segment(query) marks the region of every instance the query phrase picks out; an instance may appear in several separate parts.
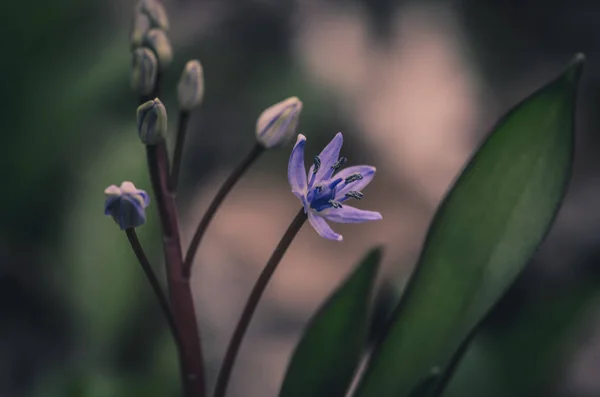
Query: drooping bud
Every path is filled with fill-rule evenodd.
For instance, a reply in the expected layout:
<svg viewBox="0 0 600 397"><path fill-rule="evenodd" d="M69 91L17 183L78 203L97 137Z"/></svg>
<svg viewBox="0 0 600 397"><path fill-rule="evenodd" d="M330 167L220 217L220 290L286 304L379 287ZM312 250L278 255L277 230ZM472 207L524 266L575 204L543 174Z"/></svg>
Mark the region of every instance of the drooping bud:
<svg viewBox="0 0 600 397"><path fill-rule="evenodd" d="M153 50L156 56L160 70L165 70L170 64L173 58L172 47L170 42L165 32L161 29L153 28L146 32L143 43L152 50Z"/></svg>
<svg viewBox="0 0 600 397"><path fill-rule="evenodd" d="M104 192L106 197L105 204L105 215L110 215L122 230L133 228L143 225L146 219L145 213L145 209L148 205L150 200L148 194L144 191L136 188L133 183L127 181L122 183L120 187L113 185L109 186Z"/></svg>
<svg viewBox="0 0 600 397"><path fill-rule="evenodd" d="M132 23L130 38L131 48L134 49L142 45L144 38L151 27L151 22L147 14L139 12L136 12L134 17Z"/></svg>
<svg viewBox="0 0 600 397"><path fill-rule="evenodd" d="M132 53L131 84L132 89L137 93L141 95L147 95L152 92L156 83L158 70L158 61L152 50L144 47L136 48Z"/></svg>
<svg viewBox="0 0 600 397"><path fill-rule="evenodd" d="M158 0L140 0L137 7L136 11L148 15L152 25L152 27L156 27L166 31L170 30L169 29L169 22L167 13L162 3Z"/></svg>
<svg viewBox="0 0 600 397"><path fill-rule="evenodd" d="M178 101L181 111L189 112L193 109L201 104L204 94L204 87L203 68L198 60L192 60L187 62L179 80L178 87Z"/></svg>
<svg viewBox="0 0 600 397"><path fill-rule="evenodd" d="M256 126L256 133L258 142L265 147L269 148L282 145L288 142L290 138L296 134L299 118L303 104L297 97L291 97L274 105L265 110L259 117Z"/></svg>
<svg viewBox="0 0 600 397"><path fill-rule="evenodd" d="M167 131L167 115L166 108L158 98L156 98L139 106L137 110L137 124L139 136L142 142L147 145L155 145L163 141Z"/></svg>

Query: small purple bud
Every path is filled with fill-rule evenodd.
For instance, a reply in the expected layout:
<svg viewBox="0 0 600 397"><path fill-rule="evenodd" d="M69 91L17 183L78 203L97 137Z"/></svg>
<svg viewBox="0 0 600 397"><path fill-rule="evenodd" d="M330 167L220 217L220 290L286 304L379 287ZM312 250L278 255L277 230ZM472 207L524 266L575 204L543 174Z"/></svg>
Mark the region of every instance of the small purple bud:
<svg viewBox="0 0 600 397"><path fill-rule="evenodd" d="M149 145L155 145L163 141L167 131L167 115L166 108L158 98L153 99L155 100L148 101L137 108L137 124L139 137L144 144Z"/></svg>
<svg viewBox="0 0 600 397"><path fill-rule="evenodd" d="M291 97L272 106L265 110L258 118L256 128L257 139L260 144L267 148L284 145L296 134L296 130L298 125L299 117L303 104L297 97Z"/></svg>
<svg viewBox="0 0 600 397"><path fill-rule="evenodd" d="M106 197L105 204L105 215L110 215L119 226L121 230L138 227L144 224L146 219L145 210L149 203L149 195L144 191L136 188L132 182L124 181L119 188L115 185L109 186L104 192Z"/></svg>

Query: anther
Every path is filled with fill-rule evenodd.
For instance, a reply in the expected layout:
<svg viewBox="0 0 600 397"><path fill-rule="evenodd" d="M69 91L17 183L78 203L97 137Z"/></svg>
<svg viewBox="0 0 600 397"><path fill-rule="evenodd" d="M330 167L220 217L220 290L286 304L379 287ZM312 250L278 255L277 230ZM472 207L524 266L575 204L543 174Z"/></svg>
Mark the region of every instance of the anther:
<svg viewBox="0 0 600 397"><path fill-rule="evenodd" d="M346 164L347 160L347 158L345 157L340 157L336 163L331 166L334 172L340 169Z"/></svg>
<svg viewBox="0 0 600 397"><path fill-rule="evenodd" d="M344 195L348 198L353 198L359 200L363 198L364 194L358 191L350 191Z"/></svg>
<svg viewBox="0 0 600 397"><path fill-rule="evenodd" d="M313 160L314 166L313 173L317 173L321 165L321 161L319 157L320 156L315 156Z"/></svg>
<svg viewBox="0 0 600 397"><path fill-rule="evenodd" d="M359 173L354 173L356 174L352 174L345 178L345 184L348 184L355 181L364 179L363 178L363 176Z"/></svg>
<svg viewBox="0 0 600 397"><path fill-rule="evenodd" d="M329 200L328 203L334 208L338 209L342 208L342 204L338 201L333 200Z"/></svg>

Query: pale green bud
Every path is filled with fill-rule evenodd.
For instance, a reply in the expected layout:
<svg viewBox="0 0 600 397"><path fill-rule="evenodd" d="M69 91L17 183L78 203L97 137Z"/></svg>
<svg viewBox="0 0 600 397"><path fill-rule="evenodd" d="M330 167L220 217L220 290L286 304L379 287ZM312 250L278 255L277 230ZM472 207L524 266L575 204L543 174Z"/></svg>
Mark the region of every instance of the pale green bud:
<svg viewBox="0 0 600 397"><path fill-rule="evenodd" d="M171 44L166 34L163 30L154 28L149 30L146 34L144 38L144 44L148 47L153 50L157 58L160 70L165 70L170 64L172 60L173 56Z"/></svg>
<svg viewBox="0 0 600 397"><path fill-rule="evenodd" d="M136 48L132 53L131 85L131 87L135 92L141 95L147 95L152 92L156 83L158 70L158 61L152 50L144 47Z"/></svg>
<svg viewBox="0 0 600 397"><path fill-rule="evenodd" d="M187 62L179 80L178 87L178 101L181 110L188 112L201 104L204 94L204 89L203 68L198 60L192 60Z"/></svg>
<svg viewBox="0 0 600 397"><path fill-rule="evenodd" d="M291 97L274 105L265 110L259 117L257 121L256 128L257 139L260 144L267 148L283 145L289 141L291 137L295 136L300 114L303 104L297 97Z"/></svg>
<svg viewBox="0 0 600 397"><path fill-rule="evenodd" d="M139 106L137 110L137 124L139 136L142 142L147 145L154 145L160 143L164 138L167 132L167 115L166 108L158 98L156 98Z"/></svg>
<svg viewBox="0 0 600 397"><path fill-rule="evenodd" d="M133 49L142 45L144 38L151 27L151 22L148 15L140 12L136 12L132 22L131 32L130 37L130 41L132 49Z"/></svg>
<svg viewBox="0 0 600 397"><path fill-rule="evenodd" d="M163 5L160 0L140 0L138 4L138 12L145 13L149 18L153 27L156 27L166 31L170 30L169 29L169 22L167 13Z"/></svg>

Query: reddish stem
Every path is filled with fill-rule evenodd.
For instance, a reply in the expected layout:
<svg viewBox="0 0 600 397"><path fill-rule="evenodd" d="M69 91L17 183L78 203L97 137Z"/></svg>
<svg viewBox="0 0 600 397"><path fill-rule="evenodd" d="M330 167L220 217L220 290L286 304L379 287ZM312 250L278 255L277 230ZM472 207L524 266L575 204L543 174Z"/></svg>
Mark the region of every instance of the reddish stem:
<svg viewBox="0 0 600 397"><path fill-rule="evenodd" d="M179 231L178 217L174 194L169 189L169 160L166 146L164 141L157 145L146 145L150 176L155 195L163 232L163 242L166 265L167 279L171 309L180 339L179 355L182 368L184 389L186 397L205 397L204 364L191 288L189 281L183 274L183 259Z"/></svg>

